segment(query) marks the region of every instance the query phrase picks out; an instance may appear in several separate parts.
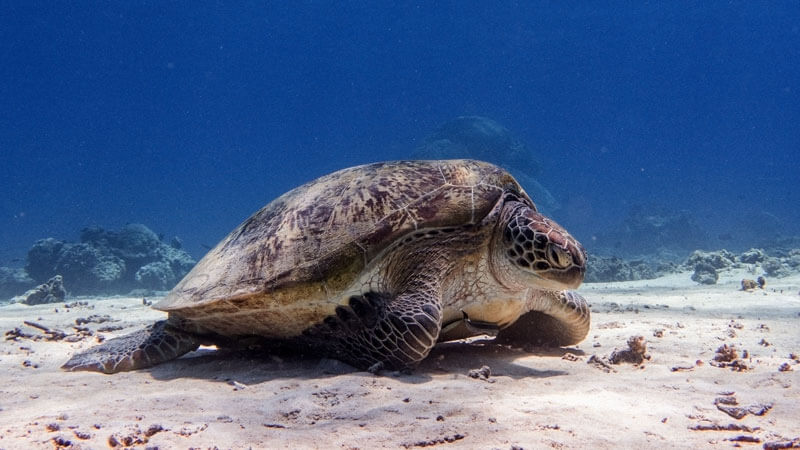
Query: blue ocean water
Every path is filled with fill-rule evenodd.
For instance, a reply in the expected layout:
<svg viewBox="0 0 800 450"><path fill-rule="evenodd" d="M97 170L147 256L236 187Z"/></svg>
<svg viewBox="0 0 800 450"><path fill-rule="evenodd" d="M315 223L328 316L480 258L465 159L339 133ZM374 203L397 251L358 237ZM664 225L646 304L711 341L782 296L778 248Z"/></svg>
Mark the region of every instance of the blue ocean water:
<svg viewBox="0 0 800 450"><path fill-rule="evenodd" d="M285 190L333 170L370 161L407 158L437 126L461 115L489 116L513 132L540 160L543 170L537 178L562 205L551 214L591 249L597 235L612 233L631 211L684 211L710 236L707 246L751 247L766 239L800 234L800 4L796 2L617 2L603 6L593 2L355 2L297 1L289 2L104 2L100 3L4 2L0 21L0 265L22 266L28 248L41 237L77 240L80 229L94 225L114 230L129 222L143 223L168 237L178 235L196 259L246 217Z"/></svg>

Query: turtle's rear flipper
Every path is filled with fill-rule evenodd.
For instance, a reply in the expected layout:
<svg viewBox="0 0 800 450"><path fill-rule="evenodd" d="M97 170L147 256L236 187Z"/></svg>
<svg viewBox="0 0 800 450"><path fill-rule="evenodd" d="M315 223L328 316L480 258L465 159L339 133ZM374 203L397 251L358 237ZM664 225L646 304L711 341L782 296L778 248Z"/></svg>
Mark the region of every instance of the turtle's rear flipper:
<svg viewBox="0 0 800 450"><path fill-rule="evenodd" d="M108 374L151 367L160 363L174 359L198 348L201 342L193 335L182 331L168 324L166 320L162 320L144 329L131 334L116 338L76 354L60 368L70 371L96 371Z"/></svg>

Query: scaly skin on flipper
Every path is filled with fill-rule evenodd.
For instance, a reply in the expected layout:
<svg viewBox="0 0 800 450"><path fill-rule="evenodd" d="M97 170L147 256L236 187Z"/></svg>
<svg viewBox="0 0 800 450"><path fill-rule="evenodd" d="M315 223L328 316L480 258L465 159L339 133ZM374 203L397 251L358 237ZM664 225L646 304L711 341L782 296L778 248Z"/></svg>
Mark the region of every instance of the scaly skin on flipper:
<svg viewBox="0 0 800 450"><path fill-rule="evenodd" d="M442 303L441 292L443 276L452 270L453 253L467 246L457 235L449 237L448 245L442 245L442 238L437 234L433 235L423 234L399 244L407 247L404 252L393 252L386 256L387 267L392 267L383 284L385 292L369 292L349 298L348 305L338 305L334 314L304 333L301 339L317 353L334 357L361 369L373 371L384 369L404 370L412 368L425 358L438 340L442 321Z"/></svg>
<svg viewBox="0 0 800 450"><path fill-rule="evenodd" d="M73 357L60 368L70 371L96 371L108 374L151 367L160 363L174 359L199 347L200 343L195 336L180 330L170 325L167 320L162 320L142 330L120 337L111 339L104 343L74 355Z"/></svg>
<svg viewBox="0 0 800 450"><path fill-rule="evenodd" d="M410 291L393 298L371 292L359 297L352 297L348 306L337 307L335 316L328 317L323 323L307 330L303 338L310 347L319 353L329 355L356 367L374 372L379 369L410 369L424 359L436 343L441 325L441 303L434 293L422 291Z"/></svg>
<svg viewBox="0 0 800 450"><path fill-rule="evenodd" d="M529 296L530 311L520 316L518 320L506 328L501 330L497 338L499 343L523 347L527 345L565 346L577 344L582 341L589 332L590 324L590 308L584 297L573 291L544 291L532 291Z"/></svg>

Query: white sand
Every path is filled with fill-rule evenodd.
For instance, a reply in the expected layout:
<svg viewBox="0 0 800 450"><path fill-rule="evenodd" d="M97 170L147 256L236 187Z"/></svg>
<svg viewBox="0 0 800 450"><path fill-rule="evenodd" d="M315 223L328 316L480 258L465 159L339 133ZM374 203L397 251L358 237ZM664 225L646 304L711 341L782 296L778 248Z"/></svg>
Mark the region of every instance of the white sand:
<svg viewBox="0 0 800 450"><path fill-rule="evenodd" d="M437 445L449 448L599 448L730 447L736 444L760 448L766 442L784 442L800 437L800 363L789 358L790 352L800 356L800 276L770 280L766 291L744 292L737 290L744 272L728 272L715 287L697 286L685 273L648 281L584 285L580 290L593 304L593 326L587 341L568 349L521 351L487 344L485 340L440 345L413 375L377 376L362 372L347 373L334 363L305 358L248 357L205 349L149 370L111 375L60 372L59 367L74 352L94 344L94 337L75 343L24 338L0 342L0 448L51 448L59 442L77 447L105 448L110 441L162 448L362 448ZM120 321L87 325L93 330L114 324L124 329L100 335L112 338L164 316L142 305L141 298L110 298L67 309L62 304L37 306L11 305L0 307L0 328L4 333L17 327L28 334L41 335L41 331L22 324L24 320L71 332L76 318L107 314ZM646 338L651 359L640 367L629 364L614 365L612 373L587 362L591 356L606 357L637 333ZM739 372L711 365L716 349L724 343L749 352L749 371ZM751 413L738 421L714 406L717 397L731 397ZM486 365L492 369L488 381L467 377L468 371ZM694 431L697 426L739 426L739 431ZM758 405L771 405L771 409L757 417ZM726 441L741 436L759 443ZM672 372L676 365L692 369ZM778 371L787 362L793 370Z"/></svg>

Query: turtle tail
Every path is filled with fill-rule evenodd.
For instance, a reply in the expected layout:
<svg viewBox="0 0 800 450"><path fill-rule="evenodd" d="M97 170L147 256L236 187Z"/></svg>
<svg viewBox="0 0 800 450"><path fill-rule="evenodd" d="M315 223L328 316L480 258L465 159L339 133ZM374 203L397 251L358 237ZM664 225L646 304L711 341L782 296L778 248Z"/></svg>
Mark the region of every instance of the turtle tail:
<svg viewBox="0 0 800 450"><path fill-rule="evenodd" d="M170 325L167 320L162 320L142 330L124 336L111 339L104 343L74 355L61 368L68 371L95 371L109 374L151 367L163 362L174 359L199 347L200 341L193 335L180 330Z"/></svg>

